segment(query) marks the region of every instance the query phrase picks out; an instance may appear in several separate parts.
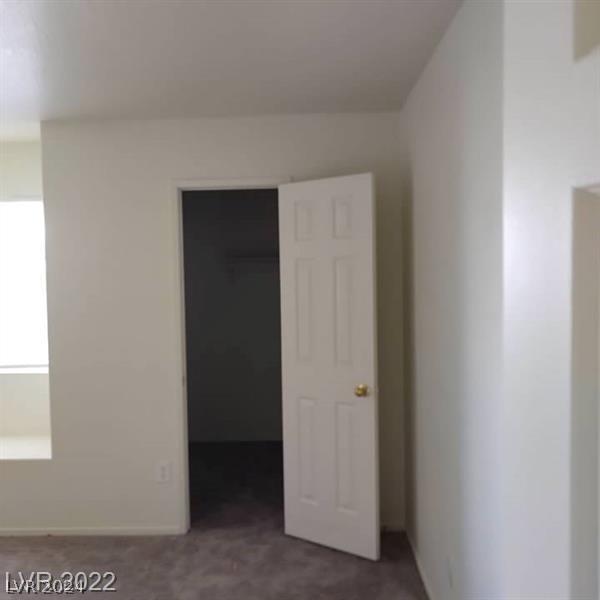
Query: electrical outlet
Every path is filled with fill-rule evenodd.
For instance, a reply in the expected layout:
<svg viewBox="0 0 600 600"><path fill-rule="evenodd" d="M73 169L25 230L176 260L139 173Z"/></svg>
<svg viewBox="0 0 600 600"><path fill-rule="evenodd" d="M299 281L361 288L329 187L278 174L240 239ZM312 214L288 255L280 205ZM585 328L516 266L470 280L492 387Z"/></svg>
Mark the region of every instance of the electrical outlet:
<svg viewBox="0 0 600 600"><path fill-rule="evenodd" d="M155 479L157 483L166 483L171 481L172 475L172 468L171 461L165 460L157 461L155 475Z"/></svg>

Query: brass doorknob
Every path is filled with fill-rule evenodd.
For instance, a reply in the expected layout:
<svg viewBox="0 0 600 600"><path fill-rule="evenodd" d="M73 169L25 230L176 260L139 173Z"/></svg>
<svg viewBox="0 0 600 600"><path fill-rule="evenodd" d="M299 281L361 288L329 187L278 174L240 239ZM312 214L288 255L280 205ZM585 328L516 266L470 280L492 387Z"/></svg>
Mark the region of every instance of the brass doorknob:
<svg viewBox="0 0 600 600"><path fill-rule="evenodd" d="M368 386L365 384L359 384L354 388L354 392L355 396L360 397L364 397L368 395Z"/></svg>

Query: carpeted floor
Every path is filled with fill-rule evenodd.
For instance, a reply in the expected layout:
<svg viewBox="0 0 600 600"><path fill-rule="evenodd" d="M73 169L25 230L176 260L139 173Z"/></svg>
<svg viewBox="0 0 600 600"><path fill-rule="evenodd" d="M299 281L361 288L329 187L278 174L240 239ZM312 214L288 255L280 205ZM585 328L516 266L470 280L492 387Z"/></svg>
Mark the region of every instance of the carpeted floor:
<svg viewBox="0 0 600 600"><path fill-rule="evenodd" d="M92 598L101 597L131 600L427 600L406 538L401 534L383 534L380 562L371 562L283 535L281 447L277 444L208 444L192 446L190 453L192 529L187 536L137 537L88 537L0 538L0 599L24 597L5 593L5 572L43 570L58 575L64 571L113 571L117 575L116 592L84 594Z"/></svg>

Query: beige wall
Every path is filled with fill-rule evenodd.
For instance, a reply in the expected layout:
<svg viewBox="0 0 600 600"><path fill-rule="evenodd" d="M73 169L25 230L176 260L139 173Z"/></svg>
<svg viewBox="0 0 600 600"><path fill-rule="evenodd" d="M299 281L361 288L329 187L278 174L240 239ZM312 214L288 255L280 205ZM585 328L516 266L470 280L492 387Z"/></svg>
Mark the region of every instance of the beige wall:
<svg viewBox="0 0 600 600"><path fill-rule="evenodd" d="M300 180L373 170L377 183L380 344L382 523L397 529L404 525L403 486L403 416L401 232L398 114L188 120L48 123L42 129L46 210L53 443L53 464L0 464L4 492L0 496L0 529L139 531L177 531L184 526L184 449L181 445L182 402L177 257L177 216L174 197L174 182L183 179L279 176ZM174 481L160 485L153 481L158 460L172 460ZM23 496L29 500L24 511Z"/></svg>

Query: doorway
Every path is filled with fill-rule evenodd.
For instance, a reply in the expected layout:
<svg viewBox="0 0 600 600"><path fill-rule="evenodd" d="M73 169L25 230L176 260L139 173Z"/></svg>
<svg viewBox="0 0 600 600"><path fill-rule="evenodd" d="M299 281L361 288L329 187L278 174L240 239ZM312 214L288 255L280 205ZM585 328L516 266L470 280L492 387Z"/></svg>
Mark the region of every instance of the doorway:
<svg viewBox="0 0 600 600"><path fill-rule="evenodd" d="M280 529L283 525L283 481L281 391L281 353L278 201L278 189L223 189L181 192L184 272L190 496L191 527L241 520L268 519Z"/></svg>
<svg viewBox="0 0 600 600"><path fill-rule="evenodd" d="M572 598L597 598L599 589L600 501L599 485L600 481L599 439L600 367L600 204L598 197L585 188L574 191L573 214L572 344L571 459L571 546Z"/></svg>
<svg viewBox="0 0 600 600"><path fill-rule="evenodd" d="M233 500L273 499L270 508L281 512L281 451L283 447L283 529L288 535L377 561L380 551L378 460L378 395L376 345L374 181L371 172L316 180L279 184L253 182L242 189L208 180L211 187L189 188L190 182L178 188L179 235L182 263L181 298L182 347L187 346L187 382L183 361L182 459L193 464L184 471L185 531L205 514L220 517ZM271 347L271 361L260 377L245 378L256 369L260 347ZM273 293L267 302L249 282L265 276ZM208 213L197 215L198 231L190 233L192 216L201 204ZM258 212L251 212L252 199L271 198ZM255 311L271 306L266 312L270 325L256 318ZM278 403L263 404L276 388ZM229 334L241 335L244 341L229 342ZM252 513L238 503L232 512ZM188 438L198 445L188 454ZM264 476L246 466L250 464L264 470ZM256 238L248 232L259 223ZM268 482L267 487L257 488L259 481ZM280 277L280 286L268 274ZM236 460L230 457L236 443ZM235 218L229 212L241 211Z"/></svg>

